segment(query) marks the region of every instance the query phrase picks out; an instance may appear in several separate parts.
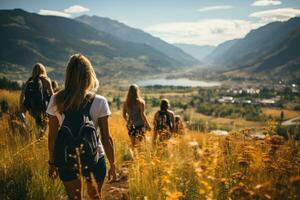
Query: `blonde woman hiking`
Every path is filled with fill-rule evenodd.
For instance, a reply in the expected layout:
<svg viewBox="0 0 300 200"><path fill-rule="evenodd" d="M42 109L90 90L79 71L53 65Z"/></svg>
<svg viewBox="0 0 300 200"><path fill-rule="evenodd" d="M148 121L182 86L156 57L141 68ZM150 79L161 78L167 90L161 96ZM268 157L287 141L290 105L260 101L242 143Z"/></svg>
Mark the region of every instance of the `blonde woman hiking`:
<svg viewBox="0 0 300 200"><path fill-rule="evenodd" d="M132 145L132 147L135 147L138 141L141 141L145 136L146 129L147 130L151 130L149 121L148 120L145 113L145 101L141 98L140 91L138 86L134 84L130 86L127 95L126 100L123 107L123 118L126 120L127 124L128 132Z"/></svg>
<svg viewBox="0 0 300 200"><path fill-rule="evenodd" d="M116 177L113 141L110 135L108 118L111 114L107 101L103 96L95 94L99 84L95 73L90 61L84 56L80 54L76 54L71 57L67 66L64 88L52 96L47 111L49 118L49 137L48 141L49 155L49 176L53 178L59 177L64 186L69 199L82 199L84 194L82 193L83 177L87 179L87 193L91 199L101 199L101 190L106 174L106 165L104 155L104 151L110 164L110 168L108 172L109 181L115 181ZM100 134L97 130L100 129Z"/></svg>
<svg viewBox="0 0 300 200"><path fill-rule="evenodd" d="M41 130L41 137L45 131L47 127L47 118L46 111L47 105L51 96L53 95L53 91L50 78L47 75L46 69L44 65L40 63L36 63L33 68L31 77L26 81L22 90L19 101L20 111L24 114L27 110L35 120L37 125Z"/></svg>

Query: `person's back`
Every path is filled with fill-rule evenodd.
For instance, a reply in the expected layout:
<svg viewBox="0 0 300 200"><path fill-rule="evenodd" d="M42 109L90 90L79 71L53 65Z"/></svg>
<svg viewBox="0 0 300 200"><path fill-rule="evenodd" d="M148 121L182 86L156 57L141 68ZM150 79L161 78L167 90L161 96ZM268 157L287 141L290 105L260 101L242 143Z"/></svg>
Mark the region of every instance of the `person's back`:
<svg viewBox="0 0 300 200"><path fill-rule="evenodd" d="M133 147L135 147L137 143L137 140L141 141L144 138L146 130L151 130L150 126L145 113L145 104L144 100L140 97L140 93L139 89L137 85L131 85L127 94L126 101L124 102L123 111L123 117L126 121L127 125L128 133L129 136Z"/></svg>
<svg viewBox="0 0 300 200"><path fill-rule="evenodd" d="M128 108L128 113L129 123L130 123L135 126L143 126L144 124L144 122L142 118L141 113L140 106L138 105L133 105L132 107Z"/></svg>
<svg viewBox="0 0 300 200"><path fill-rule="evenodd" d="M49 117L49 134L48 138L49 158L49 176L56 179L57 175L63 183L69 199L80 199L82 194L81 187L84 183L82 177L86 177L87 189L87 193L91 199L101 199L101 190L106 174L106 164L104 154L105 152L111 167L108 171L110 181L115 181L116 177L113 141L110 135L109 130L108 118L111 113L109 107L107 100L102 96L96 94L99 83L91 63L86 57L80 54L75 54L70 59L67 66L65 84L64 88L51 97L47 110Z"/></svg>
<svg viewBox="0 0 300 200"><path fill-rule="evenodd" d="M24 113L27 111L32 115L36 122L36 124L41 130L41 136L42 136L47 126L47 118L46 111L47 105L53 92L50 78L48 78L45 66L40 63L36 63L33 69L31 77L27 80L22 90L19 101L19 104L21 112Z"/></svg>
<svg viewBox="0 0 300 200"><path fill-rule="evenodd" d="M156 139L158 135L160 141L162 141L170 138L171 137L174 130L174 115L173 111L169 110L169 101L166 99L162 99L161 102L160 110L155 113L154 120L154 133L153 142L156 143Z"/></svg>
<svg viewBox="0 0 300 200"><path fill-rule="evenodd" d="M172 112L168 110L166 111L160 110L156 113L155 117L156 123L155 130L159 132L163 132L165 131L169 132L172 132L173 128L172 119Z"/></svg>
<svg viewBox="0 0 300 200"><path fill-rule="evenodd" d="M46 112L47 102L49 102L50 96L47 91L46 84L47 86L47 80L45 77L39 76L37 77L32 77L27 81L25 91L25 96L24 105L29 112L33 114L37 113Z"/></svg>

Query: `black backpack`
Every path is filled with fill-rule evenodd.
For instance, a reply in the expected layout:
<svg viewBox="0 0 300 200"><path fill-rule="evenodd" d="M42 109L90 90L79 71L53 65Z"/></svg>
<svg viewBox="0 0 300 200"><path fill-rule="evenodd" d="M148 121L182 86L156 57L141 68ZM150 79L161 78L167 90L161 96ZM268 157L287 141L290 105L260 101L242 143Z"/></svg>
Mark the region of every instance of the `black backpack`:
<svg viewBox="0 0 300 200"><path fill-rule="evenodd" d="M171 119L169 115L166 111L159 111L158 116L156 120L156 125L155 129L159 132L168 131L172 130L172 126L173 127Z"/></svg>
<svg viewBox="0 0 300 200"><path fill-rule="evenodd" d="M25 89L25 96L24 105L28 111L29 111L33 113L45 112L47 107L47 96L45 90L44 92L43 84L40 78L39 77L35 78L30 78Z"/></svg>
<svg viewBox="0 0 300 200"><path fill-rule="evenodd" d="M77 111L66 112L64 113L65 117L57 136L54 147L54 163L56 167L64 169L79 170L79 164L81 164L82 169L86 169L96 165L100 157L98 150L97 151L99 142L96 129L94 124L89 113L92 103L94 98L91 98L83 108Z"/></svg>

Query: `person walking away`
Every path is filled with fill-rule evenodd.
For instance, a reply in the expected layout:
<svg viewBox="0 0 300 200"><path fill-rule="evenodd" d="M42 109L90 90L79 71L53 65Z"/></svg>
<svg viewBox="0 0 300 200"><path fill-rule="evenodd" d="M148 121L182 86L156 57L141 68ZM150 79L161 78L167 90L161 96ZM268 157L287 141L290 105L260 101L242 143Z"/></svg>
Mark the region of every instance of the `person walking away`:
<svg viewBox="0 0 300 200"><path fill-rule="evenodd" d="M53 95L53 91L50 78L47 75L46 69L44 65L40 63L36 63L33 68L31 77L26 81L22 89L19 101L19 106L22 114L20 115L25 116L26 111L28 111L30 115L34 118L37 126L40 130L40 137L42 137L47 128L47 116L46 111L47 105L51 96Z"/></svg>
<svg viewBox="0 0 300 200"><path fill-rule="evenodd" d="M106 170L105 153L110 164L110 168L108 172L109 181L116 181L115 159L114 154L113 141L110 135L108 118L111 114L108 103L105 97L96 94L99 83L90 61L84 56L80 54L76 54L70 57L67 67L64 89L55 94L51 97L47 112L49 115L49 137L48 141L49 155L49 176L53 178L59 177L64 186L69 199L86 199L82 190L85 178L87 185L87 193L90 199L100 199L102 186L106 175Z"/></svg>
<svg viewBox="0 0 300 200"><path fill-rule="evenodd" d="M154 126L154 130L153 143L156 144L157 136L160 142L161 142L171 138L172 134L174 131L174 126L175 122L174 117L174 112L169 109L170 105L168 99L162 99L161 102L160 106L160 110L155 113L154 118L154 123L153 121Z"/></svg>
<svg viewBox="0 0 300 200"><path fill-rule="evenodd" d="M178 134L176 135L181 135L185 134L185 129L184 124L180 116L181 115L175 115L174 131L174 133Z"/></svg>
<svg viewBox="0 0 300 200"><path fill-rule="evenodd" d="M139 87L137 85L133 84L129 88L126 99L123 106L123 117L126 121L127 125L128 133L129 136L131 141L132 147L135 147L138 143L144 139L146 130L152 131L151 130L150 124L146 116L145 111L145 101L141 98L140 91Z"/></svg>

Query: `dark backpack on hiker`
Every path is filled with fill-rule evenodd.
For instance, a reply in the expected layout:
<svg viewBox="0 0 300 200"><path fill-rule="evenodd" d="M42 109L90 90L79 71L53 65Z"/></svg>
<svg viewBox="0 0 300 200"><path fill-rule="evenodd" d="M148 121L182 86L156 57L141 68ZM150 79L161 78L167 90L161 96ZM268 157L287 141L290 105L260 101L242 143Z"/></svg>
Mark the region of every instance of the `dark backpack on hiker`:
<svg viewBox="0 0 300 200"><path fill-rule="evenodd" d="M25 89L25 96L24 105L28 111L32 112L33 113L45 112L47 107L47 96L44 90L42 81L41 80L38 76L37 78L30 78Z"/></svg>
<svg viewBox="0 0 300 200"><path fill-rule="evenodd" d="M80 170L78 166L81 166L83 170L89 168L95 165L98 161L100 157L98 150L98 145L99 143L96 128L93 122L89 113L90 108L94 98L91 98L86 105L77 111L64 112L65 117L57 136L54 147L54 163L56 167L63 169Z"/></svg>
<svg viewBox="0 0 300 200"><path fill-rule="evenodd" d="M168 131L172 130L173 126L171 119L169 115L166 111L159 111L158 116L156 120L156 125L155 129L159 132Z"/></svg>

